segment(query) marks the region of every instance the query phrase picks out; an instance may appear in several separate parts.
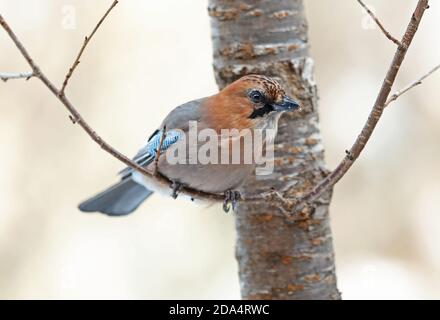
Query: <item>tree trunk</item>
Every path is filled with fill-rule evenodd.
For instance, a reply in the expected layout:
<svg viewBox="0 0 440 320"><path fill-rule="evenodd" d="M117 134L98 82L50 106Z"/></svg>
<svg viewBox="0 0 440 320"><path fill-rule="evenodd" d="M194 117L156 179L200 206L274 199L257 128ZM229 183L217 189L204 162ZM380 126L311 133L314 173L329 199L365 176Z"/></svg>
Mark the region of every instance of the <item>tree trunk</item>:
<svg viewBox="0 0 440 320"><path fill-rule="evenodd" d="M209 0L209 13L211 17L214 52L214 66L217 82L220 88L249 73L269 75L280 81L290 95L296 98L302 105L302 111L285 114L280 121L278 135L275 147L275 173L264 179L254 177L247 184L246 193L256 193L268 190L273 187L287 197L298 197L323 178L326 173L324 162L324 151L318 125L317 102L317 90L313 78L313 60L309 57L307 27L302 0ZM332 194L328 193L312 205L295 214L294 221L287 221L275 201L265 201L239 204L235 214L237 235L236 256L238 261L242 298L247 299L340 299L336 284L333 246L329 218L329 203Z"/></svg>

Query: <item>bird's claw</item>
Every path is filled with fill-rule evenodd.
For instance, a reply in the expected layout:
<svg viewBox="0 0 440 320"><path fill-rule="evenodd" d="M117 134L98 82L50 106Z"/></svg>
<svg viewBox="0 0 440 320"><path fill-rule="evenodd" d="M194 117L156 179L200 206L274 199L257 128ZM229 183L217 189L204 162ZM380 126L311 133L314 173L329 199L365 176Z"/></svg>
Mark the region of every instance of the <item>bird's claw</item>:
<svg viewBox="0 0 440 320"><path fill-rule="evenodd" d="M223 204L223 208L224 212L228 213L230 210L231 205L233 210L234 212L236 207L238 200L240 200L241 198L241 196L239 192L238 191L228 190L225 193L225 199Z"/></svg>
<svg viewBox="0 0 440 320"><path fill-rule="evenodd" d="M181 183L176 181L172 181L172 186L171 184L172 192L171 197L176 200L180 192L184 185Z"/></svg>

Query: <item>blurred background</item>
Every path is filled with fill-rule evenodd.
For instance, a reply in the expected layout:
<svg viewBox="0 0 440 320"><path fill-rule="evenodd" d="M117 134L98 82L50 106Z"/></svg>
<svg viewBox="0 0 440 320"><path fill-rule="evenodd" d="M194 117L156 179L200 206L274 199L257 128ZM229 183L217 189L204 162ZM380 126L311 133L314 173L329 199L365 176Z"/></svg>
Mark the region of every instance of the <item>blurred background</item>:
<svg viewBox="0 0 440 320"><path fill-rule="evenodd" d="M0 82L0 299L38 298L207 299L240 298L236 263L234 257L234 218L216 206L208 208L155 195L134 214L123 218L111 218L98 214L84 214L75 209L79 202L115 181L122 164L98 148L78 126L71 125L65 110L38 80ZM440 298L440 104L440 71L390 106L359 162L335 189L331 210L339 287L345 299L370 298ZM132 0L120 2L90 44L67 90L68 95L91 125L108 141L125 154L131 155L173 107L196 97L213 94L217 90L213 75L209 17L206 0L170 0L152 1ZM320 93L321 126L325 144L328 167L333 168L356 137L373 103L395 49L354 0L305 0L310 27L311 51L316 64L316 77ZM0 0L0 11L47 75L59 85L83 42L112 1L60 0ZM424 18L396 83L395 90L419 77L440 62L440 3L431 0L431 6ZM389 30L398 38L403 33L416 1L368 1ZM0 29L0 72L26 72L29 68L4 31Z"/></svg>

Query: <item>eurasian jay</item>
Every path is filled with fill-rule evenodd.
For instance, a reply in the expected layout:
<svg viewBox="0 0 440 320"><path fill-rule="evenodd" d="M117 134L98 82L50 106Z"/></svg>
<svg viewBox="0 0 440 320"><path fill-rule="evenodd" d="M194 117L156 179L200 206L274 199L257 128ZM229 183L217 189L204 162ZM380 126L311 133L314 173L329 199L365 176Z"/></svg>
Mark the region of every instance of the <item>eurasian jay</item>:
<svg viewBox="0 0 440 320"><path fill-rule="evenodd" d="M201 148L200 141L193 142L185 136L190 132L191 121L197 125L197 131L207 129L216 134L220 140L219 148L225 144L225 139L229 150L232 148L233 140L229 134L226 139L223 131L227 129L236 129L240 132L247 129L254 130L259 129L263 130L270 129L276 132L280 116L283 112L297 109L300 105L286 95L279 83L273 79L262 75L249 75L241 78L226 87L218 93L212 96L192 101L179 106L170 112L161 125L151 136L146 143L133 158L135 162L151 171L156 170L173 182L195 189L207 192L224 194L231 191L239 191L248 176L254 174L256 166L255 161L243 163L243 148L239 149L241 153L239 163L214 162L202 163L190 159L190 152L184 153L185 162L172 163L162 154L191 148ZM164 191L162 187L155 183L154 178L148 177L130 168L126 168L120 172L122 178L120 182L80 204L79 209L85 212L100 212L112 216L126 215L132 212L155 191ZM157 150L160 146L161 156L156 158ZM243 139L238 139L240 146L243 146ZM229 160L232 155L227 155Z"/></svg>

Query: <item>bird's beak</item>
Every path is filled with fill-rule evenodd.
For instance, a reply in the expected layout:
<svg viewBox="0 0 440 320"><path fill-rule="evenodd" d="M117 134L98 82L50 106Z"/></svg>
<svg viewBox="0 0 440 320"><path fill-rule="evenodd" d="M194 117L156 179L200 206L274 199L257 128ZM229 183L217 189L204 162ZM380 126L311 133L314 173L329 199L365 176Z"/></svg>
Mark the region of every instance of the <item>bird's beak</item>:
<svg viewBox="0 0 440 320"><path fill-rule="evenodd" d="M282 101L278 103L274 103L273 106L275 111L277 112L281 112L294 110L299 108L300 107L298 103L287 96L284 96Z"/></svg>

